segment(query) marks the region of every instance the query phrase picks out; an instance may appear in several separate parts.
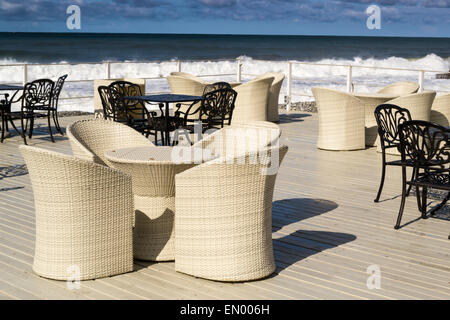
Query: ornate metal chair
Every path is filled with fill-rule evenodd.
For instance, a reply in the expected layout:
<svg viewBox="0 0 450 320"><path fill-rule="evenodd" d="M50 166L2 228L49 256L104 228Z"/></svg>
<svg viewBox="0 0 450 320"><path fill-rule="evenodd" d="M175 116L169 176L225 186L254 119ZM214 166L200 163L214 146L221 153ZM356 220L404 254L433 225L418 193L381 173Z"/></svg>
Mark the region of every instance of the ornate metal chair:
<svg viewBox="0 0 450 320"><path fill-rule="evenodd" d="M26 145L26 133L28 126L28 122L30 122L29 137L30 139L32 137L35 118L42 117L47 117L49 134L52 142L55 142L53 136L51 126L51 117L53 117L53 102L54 82L49 79L39 79L26 84L25 84L21 98L21 111L11 111L10 109L4 113L3 117L12 124L16 120L21 120L22 136ZM26 119L26 125L24 122Z"/></svg>
<svg viewBox="0 0 450 320"><path fill-rule="evenodd" d="M427 218L427 192L428 188L445 190L449 192L442 202L430 211L432 215L447 202L450 196L450 129L430 122L418 120L403 122L399 127L400 147L402 162L403 177L405 177L405 173L406 167L405 163L407 156L416 168L417 174L409 181L403 178L402 188L402 198L395 229L399 229L404 208L406 193L406 185L412 185L416 187L417 202L422 218ZM420 196L419 188L422 188L422 195Z"/></svg>
<svg viewBox="0 0 450 320"><path fill-rule="evenodd" d="M130 82L124 81L116 81L107 86L99 86L98 89L100 97L102 102L104 119L107 119L125 124L131 127L146 136L153 135L155 136L155 141L157 141L157 128L155 128L155 122L156 112L150 112L143 106L141 101L137 100L126 99L127 96L141 96L142 94L139 86Z"/></svg>
<svg viewBox="0 0 450 320"><path fill-rule="evenodd" d="M222 128L226 125L230 125L237 95L236 91L233 90L228 83L220 82L205 87L205 88L200 107L190 114L189 109L183 115L183 126L179 129L184 130L190 133L195 133L195 122L201 121L202 127L202 133L210 129L217 129ZM195 121L192 125L188 122L193 120ZM175 136L180 135L177 131Z"/></svg>
<svg viewBox="0 0 450 320"><path fill-rule="evenodd" d="M395 148L400 149L399 125L404 122L412 120L409 110L390 104L382 104L375 109L374 113L378 129L378 134L380 138L380 144L382 152L382 169L381 180L378 192L374 202L378 202L381 195L384 183L386 170L386 166L390 165L393 166L402 166L402 160L397 160L386 162L386 149ZM406 160L406 166L413 166L410 160ZM411 187L406 191L408 196L411 188ZM415 169L413 169L413 178L415 174Z"/></svg>
<svg viewBox="0 0 450 320"><path fill-rule="evenodd" d="M54 123L57 130L61 135L64 135L59 123L57 110L58 108L59 97L66 79L69 76L66 74L58 78L57 82L55 84L53 92L52 109L51 111L52 113Z"/></svg>

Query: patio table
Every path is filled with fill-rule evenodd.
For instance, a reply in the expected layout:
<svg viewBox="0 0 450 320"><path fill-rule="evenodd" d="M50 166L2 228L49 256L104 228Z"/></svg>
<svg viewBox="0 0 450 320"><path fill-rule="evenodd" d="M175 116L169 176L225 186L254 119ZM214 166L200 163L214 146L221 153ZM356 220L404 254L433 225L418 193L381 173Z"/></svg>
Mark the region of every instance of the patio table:
<svg viewBox="0 0 450 320"><path fill-rule="evenodd" d="M2 131L1 138L2 143L5 138L9 136L8 129L8 120L12 126L19 135L22 135L14 124L11 118L8 117L8 114L11 110L11 103L19 91L23 90L23 86L10 85L4 84L0 84L0 91L15 91L10 100L8 94L2 94L5 98L1 100L0 105L1 130Z"/></svg>
<svg viewBox="0 0 450 320"><path fill-rule="evenodd" d="M170 145L170 128L169 124L170 118L169 112L170 112L169 108L169 104L172 103L189 102L196 103L202 100L201 96L186 95L178 94L159 94L157 95L133 96L126 96L125 98L129 100L138 100L143 101L148 103L152 102L157 103L161 103L165 104L165 108L163 117L165 118L164 131L164 138L165 136L164 143L166 145Z"/></svg>
<svg viewBox="0 0 450 320"><path fill-rule="evenodd" d="M174 260L175 255L174 248L174 225L175 203L175 175L196 165L193 160L181 162L174 159L174 147L164 146L156 147L150 146L118 149L106 152L105 157L109 160L113 167L131 175L135 202L135 226L133 235L134 255L136 259L156 261L167 261Z"/></svg>
<svg viewBox="0 0 450 320"><path fill-rule="evenodd" d="M368 146L377 146L379 143L379 139L377 130L377 126L374 114L375 108L379 105L396 98L400 96L396 95L379 93L354 93L353 95L358 98L364 103L365 115L365 144Z"/></svg>

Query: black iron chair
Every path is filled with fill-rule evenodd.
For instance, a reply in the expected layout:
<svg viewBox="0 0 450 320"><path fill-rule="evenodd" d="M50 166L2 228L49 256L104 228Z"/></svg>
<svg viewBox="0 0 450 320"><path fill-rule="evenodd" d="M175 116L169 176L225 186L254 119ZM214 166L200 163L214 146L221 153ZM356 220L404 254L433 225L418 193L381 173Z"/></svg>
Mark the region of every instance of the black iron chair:
<svg viewBox="0 0 450 320"><path fill-rule="evenodd" d="M25 145L26 143L25 131L20 132L14 123L14 120L21 120L25 118L23 111L15 112L11 112L11 104L20 100L21 98L14 102L15 93L9 100L9 93L1 93L5 98L0 100L0 107L1 129L1 136L0 141L2 144L4 140L8 131L8 121L12 125L13 129L23 138ZM24 128L22 120L22 129Z"/></svg>
<svg viewBox="0 0 450 320"><path fill-rule="evenodd" d="M150 112L143 106L141 101L132 99L126 99L127 96L142 96L141 90L139 85L125 81L116 81L107 86L101 86L97 88L102 102L104 119L107 119L125 124L140 132L147 137L151 135L155 136L155 143L157 140L158 129L155 120L157 115L156 112Z"/></svg>
<svg viewBox="0 0 450 320"><path fill-rule="evenodd" d="M406 159L409 158L416 170L416 174L410 181L402 180L402 198L395 229L399 229L404 209L407 185L416 186L417 203L422 218L427 218L427 192L428 188L443 190L448 192L444 200L430 211L430 214L434 214L438 210L447 202L450 196L450 129L427 121L416 120L402 123L399 127L400 145L401 157L403 164L402 166L403 176L405 176L406 164ZM419 188L422 188L422 195L420 195Z"/></svg>
<svg viewBox="0 0 450 320"><path fill-rule="evenodd" d="M67 74L58 78L57 82L55 84L53 92L53 97L51 109L53 120L56 128L58 132L62 135L64 135L64 134L60 126L58 116L58 109L59 97L66 79L68 76Z"/></svg>
<svg viewBox="0 0 450 320"><path fill-rule="evenodd" d="M381 180L376 198L375 198L374 202L379 202L384 184L386 171L386 166L402 166L402 160L386 161L386 149L397 148L400 152L400 147L399 126L400 124L411 120L411 116L409 110L392 104L382 104L377 107L374 112L377 124L382 154L382 169ZM413 178L416 172L410 160L406 160L405 165L413 168ZM411 187L411 185L407 191L407 195L409 195ZM407 177L403 177L404 181Z"/></svg>
<svg viewBox="0 0 450 320"><path fill-rule="evenodd" d="M189 139L189 134L195 133L195 129L196 123L201 124L201 134L211 129L219 129L231 124L232 116L235 105L235 101L238 93L232 89L227 83L216 83L205 88L202 98L200 106L197 110L191 113L187 112L184 116L183 121L183 125L176 132L174 138L174 142L177 141L181 131ZM190 125L186 116L190 114L190 118L194 123Z"/></svg>
<svg viewBox="0 0 450 320"><path fill-rule="evenodd" d="M51 127L51 120L53 113L53 103L54 81L47 79L39 79L28 83L24 86L22 98L21 118L23 123L23 119L27 119L27 124L22 128L23 132L26 132L28 127L28 121L30 121L29 136L30 140L32 138L34 126L34 120L37 118L46 117L47 119L49 134L52 142L55 142Z"/></svg>

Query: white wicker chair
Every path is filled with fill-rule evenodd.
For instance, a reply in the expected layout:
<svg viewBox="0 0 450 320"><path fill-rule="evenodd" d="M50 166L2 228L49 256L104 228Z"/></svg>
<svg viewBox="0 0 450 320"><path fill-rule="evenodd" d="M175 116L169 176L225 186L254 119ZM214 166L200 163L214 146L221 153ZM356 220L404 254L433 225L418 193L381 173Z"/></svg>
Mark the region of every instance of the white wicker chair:
<svg viewBox="0 0 450 320"><path fill-rule="evenodd" d="M390 94L394 94L400 96L408 94L416 93L419 89L420 87L418 83L412 82L408 82L404 81L406 82L400 82L394 83L383 88L377 91L377 93Z"/></svg>
<svg viewBox="0 0 450 320"><path fill-rule="evenodd" d="M77 121L69 125L67 129L67 133L72 149L73 154L77 157L88 160L104 165L109 165L109 161L105 158L104 153L109 150L128 147L147 146L154 146L152 142L140 133L126 125L120 123L102 119L90 119Z"/></svg>
<svg viewBox="0 0 450 320"><path fill-rule="evenodd" d="M433 102L431 110L431 114L430 118L431 122L434 122L443 126L450 126L450 94L445 94L436 97Z"/></svg>
<svg viewBox="0 0 450 320"><path fill-rule="evenodd" d="M264 170L273 164L279 165L288 149L286 146L265 149L267 156L261 156L256 163L249 160L256 156L257 152L233 158L222 158L210 161L176 175L175 256L175 270L192 276L221 281L247 281L266 277L275 271L272 241L271 211L276 171L264 175Z"/></svg>
<svg viewBox="0 0 450 320"><path fill-rule="evenodd" d="M356 150L365 148L365 114L364 105L361 100L350 94L344 92L323 88L312 88L318 110L319 124L319 132L317 146L319 149L332 150Z"/></svg>
<svg viewBox="0 0 450 320"><path fill-rule="evenodd" d="M100 278L133 271L132 220L134 213L131 177L119 171L69 156L29 146L19 146L20 150L25 160L29 173L33 189L36 214L36 234L33 270L39 275L50 279L66 280L79 275L80 280Z"/></svg>
<svg viewBox="0 0 450 320"><path fill-rule="evenodd" d="M282 73L271 72L273 73L266 73L255 78L258 79L270 77L275 77L271 85L269 95L269 99L267 109L267 121L275 122L279 122L279 114L278 110L279 100L279 96L282 85L285 78L285 75Z"/></svg>
<svg viewBox="0 0 450 320"><path fill-rule="evenodd" d="M237 97L235 102L235 106L232 117L232 124L241 123L251 121L267 121L267 108L269 101L270 88L275 77L265 77L267 78L256 79L234 87L234 89L237 93Z"/></svg>

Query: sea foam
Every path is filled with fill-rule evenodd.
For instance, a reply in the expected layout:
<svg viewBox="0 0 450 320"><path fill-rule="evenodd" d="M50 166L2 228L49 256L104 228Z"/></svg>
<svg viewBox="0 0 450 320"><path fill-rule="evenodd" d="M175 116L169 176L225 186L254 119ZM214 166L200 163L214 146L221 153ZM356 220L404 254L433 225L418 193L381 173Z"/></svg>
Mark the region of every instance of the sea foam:
<svg viewBox="0 0 450 320"><path fill-rule="evenodd" d="M345 90L348 68L335 65L348 65L374 67L444 71L450 70L450 58L443 58L434 54L429 54L419 59L409 59L398 57L391 57L383 59L370 58L364 59L357 57L350 59L323 59L309 62L327 65L324 66L294 63L292 67L292 102L312 100L310 87L319 86ZM96 63L58 64L42 65L28 64L27 69L27 81L42 78L56 79L63 74L69 74L68 80L77 82L68 82L63 89L62 97L85 97L78 99L61 99L60 109L64 110L93 112L93 88L92 79L105 79L108 73L107 63ZM418 71L376 69L356 67L352 69L354 89L358 92L371 92L391 83L399 81L418 81L419 75ZM177 71L177 60L162 62L151 62L111 63L109 72L111 78L153 78L164 77L173 71ZM236 81L237 60L209 61L183 61L181 65L181 71L203 76L210 81L220 80L227 81ZM267 72L288 72L288 61L266 61L256 60L246 56L241 56L242 68L242 81L248 81L256 75ZM23 83L23 68L19 66L5 66L9 64L19 64L27 62L10 58L0 60L0 83ZM438 91L439 93L450 91L450 81L435 79L435 73L425 73L425 89ZM146 87L146 93L167 92L171 91L165 79L148 79ZM280 103L284 101L286 93L286 79L280 95Z"/></svg>

